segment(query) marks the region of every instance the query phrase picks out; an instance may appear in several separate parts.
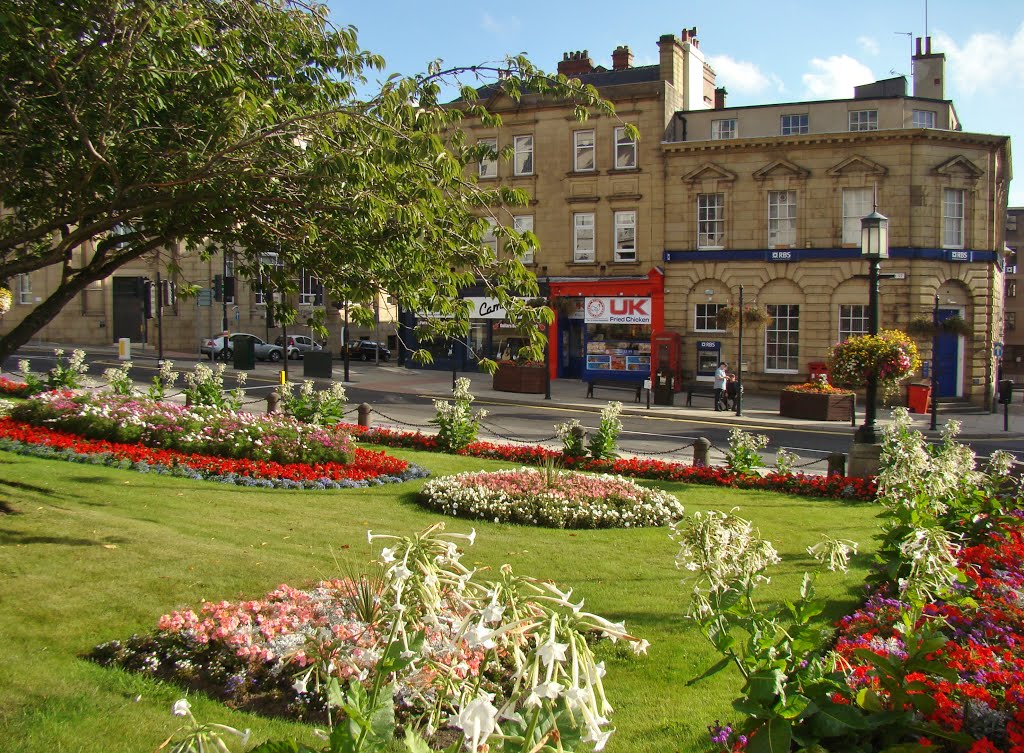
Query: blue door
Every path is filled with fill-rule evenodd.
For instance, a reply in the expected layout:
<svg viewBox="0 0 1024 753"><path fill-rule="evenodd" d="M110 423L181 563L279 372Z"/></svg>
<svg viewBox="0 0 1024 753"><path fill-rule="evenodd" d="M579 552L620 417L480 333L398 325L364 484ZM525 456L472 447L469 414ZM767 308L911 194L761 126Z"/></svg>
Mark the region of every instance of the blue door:
<svg viewBox="0 0 1024 753"><path fill-rule="evenodd" d="M585 323L581 320L564 317L559 319L559 355L558 376L562 378L580 379L582 373L584 360L583 345L583 338Z"/></svg>
<svg viewBox="0 0 1024 753"><path fill-rule="evenodd" d="M956 397L958 393L957 375L959 370L959 335L942 333L937 337L934 363L937 379L937 397ZM943 321L955 315L959 315L959 311L955 309L939 309L939 320Z"/></svg>

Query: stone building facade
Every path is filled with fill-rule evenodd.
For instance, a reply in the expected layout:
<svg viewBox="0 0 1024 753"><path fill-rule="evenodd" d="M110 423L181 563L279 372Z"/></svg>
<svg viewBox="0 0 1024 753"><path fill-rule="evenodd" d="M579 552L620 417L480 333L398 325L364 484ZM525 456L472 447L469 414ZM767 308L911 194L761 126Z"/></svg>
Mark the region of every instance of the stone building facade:
<svg viewBox="0 0 1024 753"><path fill-rule="evenodd" d="M1024 249L1024 207L1012 207L1007 209L1006 232L1006 242L1008 253L1004 294L1004 332L1002 340L1002 354L1001 363L1003 376L1019 383L1024 382L1024 287L1018 292L1018 285L1024 285L1024 280L1019 269L1019 259Z"/></svg>

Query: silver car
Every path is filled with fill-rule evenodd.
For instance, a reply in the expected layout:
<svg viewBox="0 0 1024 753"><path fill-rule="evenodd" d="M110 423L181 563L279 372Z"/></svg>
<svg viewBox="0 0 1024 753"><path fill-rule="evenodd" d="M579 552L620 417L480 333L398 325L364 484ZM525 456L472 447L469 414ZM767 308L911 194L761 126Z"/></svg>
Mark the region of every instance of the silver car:
<svg viewBox="0 0 1024 753"><path fill-rule="evenodd" d="M233 333L226 338L226 344L224 335L219 335L204 339L201 344L200 350L201 354L209 356L211 360L216 359L230 360L233 356L236 343L240 340L247 339L253 341L255 356L258 360L276 362L280 361L284 356L284 351L282 347L275 344L271 344L254 335L246 333Z"/></svg>
<svg viewBox="0 0 1024 753"><path fill-rule="evenodd" d="M309 351L318 351L323 350L323 346L315 341L310 337L302 335L288 335L288 343L287 348L288 354L288 358L293 360L303 358L305 353ZM275 341L277 346L284 347L284 338L280 336Z"/></svg>

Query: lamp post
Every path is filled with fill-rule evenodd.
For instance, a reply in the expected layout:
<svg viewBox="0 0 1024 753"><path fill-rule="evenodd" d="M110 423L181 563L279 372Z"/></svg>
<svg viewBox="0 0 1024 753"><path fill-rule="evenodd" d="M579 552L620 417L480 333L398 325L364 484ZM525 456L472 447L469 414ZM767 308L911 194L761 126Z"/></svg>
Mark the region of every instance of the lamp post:
<svg viewBox="0 0 1024 753"><path fill-rule="evenodd" d="M878 335L879 325L879 268L881 260L888 258L888 219L876 210L861 219L861 254L869 263L869 308L868 335ZM864 444L875 444L877 440L875 429L878 376L873 370L868 376L866 386L865 422L857 431L854 442Z"/></svg>
<svg viewBox="0 0 1024 753"><path fill-rule="evenodd" d="M934 299L932 345L931 368L930 423L930 430L934 432L937 428L937 394L938 386L937 365L937 353L939 342L939 327L940 323L939 318L940 314L939 309L940 300L937 294Z"/></svg>
<svg viewBox="0 0 1024 753"><path fill-rule="evenodd" d="M742 416L743 376L742 377L743 363L743 325L744 303L744 285L739 286L739 309L740 315L738 323L737 364L737 380L735 404L735 416Z"/></svg>

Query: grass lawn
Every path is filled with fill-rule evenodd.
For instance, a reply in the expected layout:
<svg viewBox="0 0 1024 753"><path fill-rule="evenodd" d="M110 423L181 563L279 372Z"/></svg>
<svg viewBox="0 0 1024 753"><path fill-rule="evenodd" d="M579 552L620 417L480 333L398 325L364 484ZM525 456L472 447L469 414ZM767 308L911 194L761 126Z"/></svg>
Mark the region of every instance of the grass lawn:
<svg viewBox="0 0 1024 753"><path fill-rule="evenodd" d="M282 582L298 587L360 565L370 556L365 529L410 534L441 517L418 507L412 499L421 482L343 491L257 490L0 453L0 698L0 749L41 753L83 751L136 753L155 750L178 725L169 710L182 691L148 679L96 666L78 657L97 643L152 630L161 614L202 601L260 596ZM731 717L730 702L738 688L738 675L729 672L687 687L687 682L716 660L702 638L681 620L687 596L666 529L566 531L449 520L450 531L478 530L477 544L468 551L466 563L496 567L508 561L519 572L573 587L588 609L613 620L625 619L629 631L652 642L648 657L636 657L618 645L601 648L616 732L606 749L612 753L664 753L706 750L706 724ZM870 505L804 499L775 494L665 483L657 485L676 493L688 511L735 508L755 522L784 558L766 592L776 597L795 592L803 572L815 564L804 550L826 532L860 542L861 550L849 575L823 574L818 581L819 594L829 599L829 621L855 606L873 543L876 509ZM305 726L230 711L216 701L191 698L197 719L253 728L256 741L286 734L312 740ZM473 469L496 469L510 464L392 449L438 475Z"/></svg>

